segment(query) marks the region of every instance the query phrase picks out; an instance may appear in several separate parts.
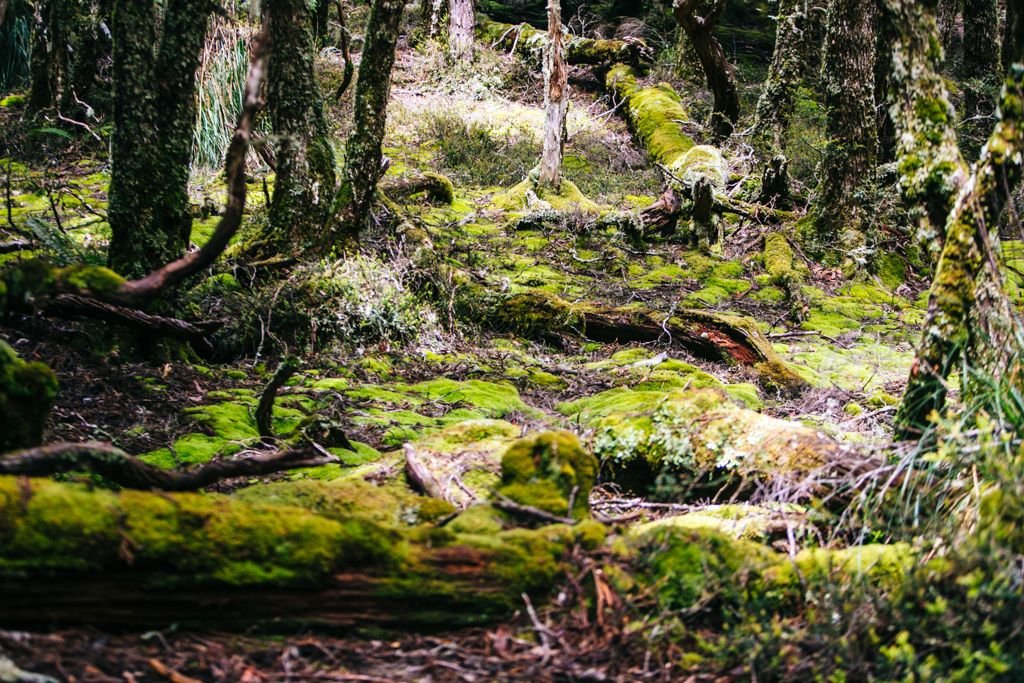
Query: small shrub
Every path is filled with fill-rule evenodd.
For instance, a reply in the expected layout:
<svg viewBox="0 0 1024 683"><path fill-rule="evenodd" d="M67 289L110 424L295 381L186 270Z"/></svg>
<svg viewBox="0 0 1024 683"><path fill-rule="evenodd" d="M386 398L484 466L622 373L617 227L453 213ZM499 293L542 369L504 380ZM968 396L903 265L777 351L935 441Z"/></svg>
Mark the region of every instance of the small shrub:
<svg viewBox="0 0 1024 683"><path fill-rule="evenodd" d="M273 281L251 289L239 287L232 277L227 281L222 277L211 278L191 292L202 308L230 321L218 334L217 345L222 353L234 355L272 351L311 352L325 349L338 342L351 347L382 343L402 343L414 340L433 317L403 284L403 264L388 263L366 256L356 256L342 261L319 262L297 268L285 281Z"/></svg>

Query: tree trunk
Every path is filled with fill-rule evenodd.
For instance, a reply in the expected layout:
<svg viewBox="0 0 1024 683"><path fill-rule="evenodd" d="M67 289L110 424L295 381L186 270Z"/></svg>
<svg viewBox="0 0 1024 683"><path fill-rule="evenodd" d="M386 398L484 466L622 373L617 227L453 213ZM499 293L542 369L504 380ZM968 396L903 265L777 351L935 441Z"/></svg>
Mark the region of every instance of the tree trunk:
<svg viewBox="0 0 1024 683"><path fill-rule="evenodd" d="M473 0L450 0L449 7L449 50L452 60L456 62L472 61L474 53L474 34L475 18L473 4Z"/></svg>
<svg viewBox="0 0 1024 683"><path fill-rule="evenodd" d="M169 0L160 18L157 6L126 0L116 0L113 15L114 55L114 131L111 147L111 176L108 215L112 233L109 251L109 266L127 277L139 277L181 256L188 246L191 227L188 193L188 184L195 115L195 75L212 5L191 0Z"/></svg>
<svg viewBox="0 0 1024 683"><path fill-rule="evenodd" d="M404 8L404 0L374 0L365 32L366 37L356 85L354 107L354 128L347 139L342 184L335 204L338 215L335 241L356 241L368 218L377 183L383 173L381 147L385 130L389 93L402 12Z"/></svg>
<svg viewBox="0 0 1024 683"><path fill-rule="evenodd" d="M564 147L566 119L569 96L562 29L560 0L548 0L548 38L545 50L544 74L545 78L545 99L546 113L543 137L543 150L540 168L539 186L557 191L561 184L561 170Z"/></svg>
<svg viewBox="0 0 1024 683"><path fill-rule="evenodd" d="M898 132L897 156L899 163L901 188L907 204L917 223L917 241L937 261L944 239L946 222L969 171L958 147L955 110L950 102L941 73L943 63L942 54L933 48L938 29L935 18L936 0L886 0L884 7L890 24L900 30L889 58L891 62L891 113Z"/></svg>
<svg viewBox="0 0 1024 683"><path fill-rule="evenodd" d="M784 0L779 7L776 43L771 64L757 105L755 122L751 134L751 138L767 159L784 152L784 139L788 131L790 118L793 112L795 96L803 75L806 71L806 53L815 48L810 38L818 33L811 24L822 23L821 4L804 0Z"/></svg>
<svg viewBox="0 0 1024 683"><path fill-rule="evenodd" d="M721 140L730 136L739 117L740 109L734 68L727 60L723 48L712 32L725 8L726 0L713 0L709 5L698 0L676 0L674 7L675 18L690 40L701 64L714 100L711 121L711 126L717 140ZM697 11L706 8L706 13L702 16Z"/></svg>
<svg viewBox="0 0 1024 683"><path fill-rule="evenodd" d="M276 155L277 172L270 212L268 245L274 253L306 253L324 249L324 226L329 216L335 190L335 159L321 97L314 73L315 45L313 31L313 19L306 0L273 0L265 4L265 18L273 50L268 69L268 106L274 131L280 140Z"/></svg>
<svg viewBox="0 0 1024 683"><path fill-rule="evenodd" d="M823 70L827 143L819 170L819 184L815 201L815 221L819 245L840 244L848 248L862 243L865 215L856 198L858 191L873 174L877 143L874 97L874 57L875 45L874 26L875 4L861 0L829 0Z"/></svg>
<svg viewBox="0 0 1024 683"><path fill-rule="evenodd" d="M1006 2L1006 11L1004 19L1001 52L1004 72L1008 72L1017 58L1020 47L1017 43L1017 36L1021 33L1021 29L1016 25L1024 19L1024 12L1017 1Z"/></svg>
<svg viewBox="0 0 1024 683"><path fill-rule="evenodd" d="M957 23L963 4L963 0L938 0L937 17L939 36L942 46L948 55L952 55L959 46L960 33Z"/></svg>
<svg viewBox="0 0 1024 683"><path fill-rule="evenodd" d="M43 0L35 5L33 34L31 49L31 80L29 98L29 106L32 111L55 108L65 115L77 115L83 106L93 106L94 88L100 55L108 50L104 46L106 39L98 26L109 12L97 0Z"/></svg>
<svg viewBox="0 0 1024 683"><path fill-rule="evenodd" d="M964 0L963 5L964 37L964 69L966 77L990 81L999 74L1000 60L1000 42L997 0Z"/></svg>
<svg viewBox="0 0 1024 683"><path fill-rule="evenodd" d="M1021 368L1013 366L1012 356L1020 347L1014 335L1021 328L1017 312L1005 293L999 261L998 236L995 231L1001 212L1010 199L1010 191L1021 181L1024 146L1023 116L1024 69L1015 65L1004 89L1000 109L1003 118L993 132L972 175L965 183L947 224L947 235L930 294L927 318L903 399L896 417L899 435L907 438L919 436L928 426L930 413L943 409L946 395L946 379L963 358L971 369L991 378L1003 378L1019 385L1022 381ZM968 400L973 395L970 377L964 376L964 392Z"/></svg>

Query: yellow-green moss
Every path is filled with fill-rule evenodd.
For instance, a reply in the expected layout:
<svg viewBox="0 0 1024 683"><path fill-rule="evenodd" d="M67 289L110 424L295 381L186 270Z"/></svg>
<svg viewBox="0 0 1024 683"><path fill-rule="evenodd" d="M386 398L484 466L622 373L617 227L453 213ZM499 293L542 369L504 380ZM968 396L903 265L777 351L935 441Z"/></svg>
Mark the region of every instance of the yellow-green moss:
<svg viewBox="0 0 1024 683"><path fill-rule="evenodd" d="M0 453L11 450L39 445L42 441L43 431L58 390L57 380L52 370L42 362L27 362L20 358L8 344L0 340Z"/></svg>
<svg viewBox="0 0 1024 683"><path fill-rule="evenodd" d="M505 211L522 211L526 209L538 209L549 208L559 212L580 211L585 213L596 214L600 212L600 207L582 193L576 185L567 179L563 179L557 191L539 187L532 178L528 177L505 192L493 196L491 202L495 208ZM545 202L548 207L543 204L531 205L531 201Z"/></svg>
<svg viewBox="0 0 1024 683"><path fill-rule="evenodd" d="M496 491L518 503L538 508L554 514L581 518L587 516L589 508L589 493L597 474L597 462L593 455L584 449L575 435L566 431L542 432L523 438L510 445L501 458L501 484Z"/></svg>
<svg viewBox="0 0 1024 683"><path fill-rule="evenodd" d="M626 103L626 114L632 128L644 146L655 160L667 166L671 167L696 144L694 140L683 132L681 123L690 120L689 114L683 105L678 95L670 85L664 83L649 87L642 87L638 84L636 74L633 69L625 65L617 64L610 69L606 76L606 87Z"/></svg>

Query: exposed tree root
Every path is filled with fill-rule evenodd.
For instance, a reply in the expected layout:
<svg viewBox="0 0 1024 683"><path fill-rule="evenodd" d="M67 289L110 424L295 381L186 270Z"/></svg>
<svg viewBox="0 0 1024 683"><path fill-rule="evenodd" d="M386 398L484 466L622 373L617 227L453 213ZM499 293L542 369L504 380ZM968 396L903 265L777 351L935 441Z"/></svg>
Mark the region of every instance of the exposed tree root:
<svg viewBox="0 0 1024 683"><path fill-rule="evenodd" d="M450 179L441 174L433 172L424 172L409 177L381 182L378 191L385 194L391 199L400 200L422 192L431 201L444 204L451 204L454 200L454 186Z"/></svg>
<svg viewBox="0 0 1024 683"><path fill-rule="evenodd" d="M191 491L200 489L227 478L259 476L287 470L327 464L335 460L310 449L298 449L249 457L214 461L193 470L183 472L169 471L146 463L109 444L98 442L60 443L13 452L0 456L0 475L45 476L83 470L97 474L124 488L146 490L175 491Z"/></svg>

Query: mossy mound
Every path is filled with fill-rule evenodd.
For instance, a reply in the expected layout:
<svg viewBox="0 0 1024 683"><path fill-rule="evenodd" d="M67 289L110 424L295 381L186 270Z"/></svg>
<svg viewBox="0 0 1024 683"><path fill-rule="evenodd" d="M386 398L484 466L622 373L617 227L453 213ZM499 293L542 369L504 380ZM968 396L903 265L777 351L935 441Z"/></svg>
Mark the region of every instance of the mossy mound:
<svg viewBox="0 0 1024 683"><path fill-rule="evenodd" d="M58 390L57 380L52 370L41 362L27 362L20 358L8 344L0 340L0 426L0 453L16 449L37 446L42 442L43 432Z"/></svg>
<svg viewBox="0 0 1024 683"><path fill-rule="evenodd" d="M671 168L695 145L694 140L683 131L679 122L690 121L690 116L674 89L666 83L645 87L639 85L636 72L629 66L618 64L609 70L605 78L606 87L626 103L626 115L633 130L644 146L655 160Z"/></svg>
<svg viewBox="0 0 1024 683"><path fill-rule="evenodd" d="M492 197L492 205L499 210L513 212L548 209L560 212L576 211L595 215L600 213L600 207L584 195L575 184L564 178L557 191L540 187L533 179L528 177L508 190Z"/></svg>
<svg viewBox="0 0 1024 683"><path fill-rule="evenodd" d="M679 389L667 392L636 392L625 394L619 390L598 394L587 404L566 406L562 412L580 408L575 418L595 427L593 446L608 476L628 488L644 491L652 487L660 475L668 474L684 483L679 490L685 490L687 482L695 483L707 477L720 481L724 474L739 479L750 476L772 476L814 470L836 454L838 446L821 434L800 424L773 418L739 407L719 389Z"/></svg>
<svg viewBox="0 0 1024 683"><path fill-rule="evenodd" d="M771 536L785 530L794 530L799 531L806 526L807 514L805 509L795 505L765 506L748 504L703 505L693 511L667 517L633 527L629 533L633 535L646 535L654 533L661 529L708 530L724 534L734 538L761 541L765 541Z"/></svg>
<svg viewBox="0 0 1024 683"><path fill-rule="evenodd" d="M501 482L495 491L517 503L534 507L552 514L580 519L588 515L590 490L597 475L597 459L584 449L575 435L568 431L542 432L522 439L508 447L501 459Z"/></svg>

